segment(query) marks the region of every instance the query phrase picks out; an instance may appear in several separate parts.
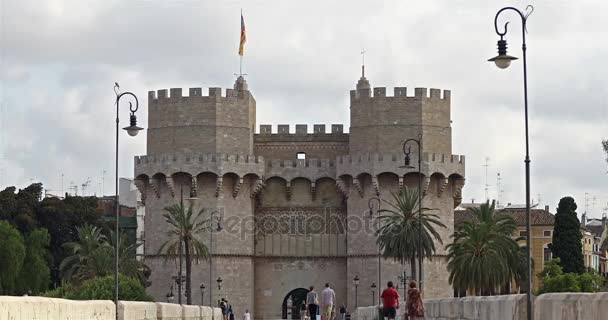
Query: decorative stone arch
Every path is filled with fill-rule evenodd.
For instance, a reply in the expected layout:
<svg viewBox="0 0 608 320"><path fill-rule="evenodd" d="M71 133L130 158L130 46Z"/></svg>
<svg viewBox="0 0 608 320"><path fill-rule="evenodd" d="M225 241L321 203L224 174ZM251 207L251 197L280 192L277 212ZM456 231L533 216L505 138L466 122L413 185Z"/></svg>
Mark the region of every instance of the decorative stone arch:
<svg viewBox="0 0 608 320"><path fill-rule="evenodd" d="M242 183L242 178L237 173L233 172L224 172L220 180L218 177L218 183L216 187L216 196L219 196L220 192L225 191L226 194L231 194L234 198L238 192Z"/></svg>
<svg viewBox="0 0 608 320"><path fill-rule="evenodd" d="M299 310L302 303L306 301L306 296L309 290L304 288L298 288L290 291L284 298L282 304L282 319L288 319L288 314L291 313L289 319L301 319ZM290 306L288 306L288 302L292 302Z"/></svg>
<svg viewBox="0 0 608 320"><path fill-rule="evenodd" d="M145 202L147 198L147 192L149 188L150 183L150 179L148 175L144 174L139 174L139 175L135 177L134 182L135 185L139 192L140 192L142 204L146 205L145 204Z"/></svg>
<svg viewBox="0 0 608 320"><path fill-rule="evenodd" d="M298 184L300 180L301 181L302 181L308 185L308 188L309 192L312 191L312 187L314 183L310 178L302 176L296 176L298 177L289 178L291 179L287 181L286 186L286 193L287 199L289 202L292 198L292 193L294 186Z"/></svg>
<svg viewBox="0 0 608 320"><path fill-rule="evenodd" d="M345 200L348 199L350 189L349 188L350 185L352 185L352 180L353 180L352 176L347 174L343 174L336 179L336 188L339 193L341 193Z"/></svg>
<svg viewBox="0 0 608 320"><path fill-rule="evenodd" d="M425 194L425 190L428 189L428 183L429 179L427 177L424 173L419 174L417 171L413 171L415 172L410 172L406 173L403 177L403 185L411 190L414 189L417 191L418 186L420 177L422 178L422 191L423 195Z"/></svg>
<svg viewBox="0 0 608 320"><path fill-rule="evenodd" d="M376 182L377 180L377 186L375 186L376 190L378 196L383 189L399 191L403 186L403 177L400 177L397 173L393 172L386 171L377 175Z"/></svg>
<svg viewBox="0 0 608 320"><path fill-rule="evenodd" d="M441 197L443 194L448 185L449 181L449 180L443 173L439 172L435 172L433 173L432 173L428 182L427 188L425 188L429 190L426 192L431 193L437 195L437 197Z"/></svg>
<svg viewBox="0 0 608 320"><path fill-rule="evenodd" d="M372 185L372 176L370 173L364 172L363 173L359 173L357 176L352 179L352 185L354 186L358 193L361 198L363 198L366 189L365 188L366 185Z"/></svg>
<svg viewBox="0 0 608 320"><path fill-rule="evenodd" d="M165 182L167 177L164 173L160 172L156 172L149 180L149 184L152 190L155 194L157 198L160 198L162 187L163 182Z"/></svg>
<svg viewBox="0 0 608 320"><path fill-rule="evenodd" d="M288 201L288 193L291 193L290 186L290 182L283 177L276 175L274 175L264 179L264 187L265 191L262 194L262 199L264 199L269 193L276 194L282 193Z"/></svg>
<svg viewBox="0 0 608 320"><path fill-rule="evenodd" d="M175 197L177 194L181 198L185 199L193 195L191 194L192 182L192 176L190 173L183 171L175 171L171 176L167 176L167 184L169 187L172 196Z"/></svg>
<svg viewBox="0 0 608 320"><path fill-rule="evenodd" d="M456 208L462 201L462 188L464 187L465 181L464 177L459 174L455 173L454 173L449 176L449 179L451 187L452 196L454 200L454 208Z"/></svg>

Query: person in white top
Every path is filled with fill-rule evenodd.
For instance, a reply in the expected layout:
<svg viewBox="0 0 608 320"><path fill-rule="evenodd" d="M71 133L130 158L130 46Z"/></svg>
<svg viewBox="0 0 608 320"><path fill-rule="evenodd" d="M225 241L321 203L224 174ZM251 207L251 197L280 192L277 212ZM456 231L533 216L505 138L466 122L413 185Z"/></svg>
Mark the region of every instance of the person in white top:
<svg viewBox="0 0 608 320"><path fill-rule="evenodd" d="M321 295L321 302L320 300L322 315L321 320L332 320L333 310L335 303L335 294L334 290L330 288L329 283L325 283L325 289L322 290Z"/></svg>
<svg viewBox="0 0 608 320"><path fill-rule="evenodd" d="M243 316L243 320L251 320L251 317L249 312L247 308Z"/></svg>

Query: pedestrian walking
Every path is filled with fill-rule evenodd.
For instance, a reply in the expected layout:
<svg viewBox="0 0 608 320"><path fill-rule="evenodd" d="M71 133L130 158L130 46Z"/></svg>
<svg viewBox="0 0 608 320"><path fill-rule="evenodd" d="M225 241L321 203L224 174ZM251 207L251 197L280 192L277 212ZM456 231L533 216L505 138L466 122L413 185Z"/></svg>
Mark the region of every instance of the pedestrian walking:
<svg viewBox="0 0 608 320"><path fill-rule="evenodd" d="M227 320L227 313L228 309L227 308L227 304L224 298L222 298L219 304L219 306L222 312L223 320Z"/></svg>
<svg viewBox="0 0 608 320"><path fill-rule="evenodd" d="M310 320L317 320L316 318L318 311L318 303L319 305L318 297L317 293L314 290L314 286L310 286L309 291L307 294L306 303L308 307L308 316Z"/></svg>
<svg viewBox="0 0 608 320"><path fill-rule="evenodd" d="M417 320L424 319L424 306L420 291L417 287L416 281L411 281L409 284L409 288L407 294L407 298L406 309L408 317L408 320Z"/></svg>
<svg viewBox="0 0 608 320"><path fill-rule="evenodd" d="M302 303L300 305L300 319L305 320L306 320L306 314L307 308L306 301L302 301Z"/></svg>
<svg viewBox="0 0 608 320"><path fill-rule="evenodd" d="M346 319L346 315L347 311L345 305L341 305L340 309L340 313L341 317L340 320L344 320Z"/></svg>
<svg viewBox="0 0 608 320"><path fill-rule="evenodd" d="M392 320L396 319L396 310L399 306L399 292L395 289L392 281L387 282L387 288L382 291L381 295L383 307L383 315L385 319Z"/></svg>
<svg viewBox="0 0 608 320"><path fill-rule="evenodd" d="M248 309L246 309L245 314L244 312L243 319L241 320L251 320L251 317Z"/></svg>
<svg viewBox="0 0 608 320"><path fill-rule="evenodd" d="M232 306L228 301L226 299L227 309L228 320L235 320L234 313Z"/></svg>
<svg viewBox="0 0 608 320"><path fill-rule="evenodd" d="M333 319L335 300L335 294L334 290L330 287L329 283L325 283L325 289L321 293L321 320L331 320Z"/></svg>

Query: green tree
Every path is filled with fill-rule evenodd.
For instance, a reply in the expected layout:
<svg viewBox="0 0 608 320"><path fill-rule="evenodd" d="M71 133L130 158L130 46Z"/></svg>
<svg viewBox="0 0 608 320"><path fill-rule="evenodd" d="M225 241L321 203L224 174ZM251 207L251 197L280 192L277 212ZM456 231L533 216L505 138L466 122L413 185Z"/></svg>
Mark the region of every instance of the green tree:
<svg viewBox="0 0 608 320"><path fill-rule="evenodd" d="M516 224L511 216L495 213L495 203L486 202L478 208L472 209L473 221L466 221L459 225L452 236L454 240L453 243L447 245L448 253L448 261L449 281L457 291L467 290L476 294L493 294L500 288L509 284L512 279L520 281L526 278L527 269L522 266L526 258L525 253L518 245L517 240L511 238L516 229Z"/></svg>
<svg viewBox="0 0 608 320"><path fill-rule="evenodd" d="M70 254L68 257L64 258L60 265L60 271L64 280L78 282L100 276L104 276L112 269L113 255L111 246L107 243L106 238L103 234L101 229L95 226L85 224L84 226L77 228L79 240L65 243L64 247Z"/></svg>
<svg viewBox="0 0 608 320"><path fill-rule="evenodd" d="M0 221L0 293L7 295L14 294L18 278L22 267L25 254L25 249L23 237L15 227L5 221Z"/></svg>
<svg viewBox="0 0 608 320"><path fill-rule="evenodd" d="M167 233L169 237L167 241L160 246L159 254L164 251L167 257L179 255L179 248L180 242L182 243L186 261L186 288L187 304L192 304L191 283L192 259L197 260L201 258L206 259L209 255L208 248L199 237L200 234L209 228L210 219L203 219L204 208L195 215L190 205L187 210L182 203L165 208L164 217L169 226Z"/></svg>
<svg viewBox="0 0 608 320"><path fill-rule="evenodd" d="M575 272L576 273L584 273L584 263L582 251L582 234L580 228L581 226L576 213L577 205L572 197L565 197L560 200L555 217L555 221L551 249L554 258L560 258L560 263L565 273Z"/></svg>
<svg viewBox="0 0 608 320"><path fill-rule="evenodd" d="M437 227L443 228L447 227L440 220L438 215L426 213L432 209L425 208L419 209L418 204L418 191L411 190L406 187L398 193L392 193L393 198L393 202L383 200L389 207L389 209L381 209L379 219L380 226L376 232L377 242L384 257L395 259L403 264L409 261L412 273L415 278L417 274L416 267L416 259L421 251L423 256L430 259L436 251L435 242L443 243L440 235L436 230ZM419 217L421 213L422 228L420 228Z"/></svg>
<svg viewBox="0 0 608 320"><path fill-rule="evenodd" d="M36 229L27 235L25 240L26 248L26 252L24 261L19 278L19 288L22 293L30 291L35 294L48 290L50 279L50 272L48 262L50 255L48 251L48 247L50 243L50 237L46 229Z"/></svg>
<svg viewBox="0 0 608 320"><path fill-rule="evenodd" d="M45 293L47 297L71 299L76 300L114 300L114 275L100 277L83 281L80 285L69 284L65 284L61 287ZM145 293L145 289L137 279L132 278L119 274L119 299L129 301L153 301L152 297Z"/></svg>
<svg viewBox="0 0 608 320"><path fill-rule="evenodd" d="M59 271L60 264L70 253L63 249L63 245L68 242L75 242L79 240L77 228L81 227L87 224L101 228L104 226L101 216L101 212L97 206L97 198L93 197L78 197L68 196L64 199L52 198L46 198L42 200L36 212L36 216L38 221L38 226L48 229L51 238L50 249L52 255L51 274L52 283L57 286L61 285L61 275Z"/></svg>

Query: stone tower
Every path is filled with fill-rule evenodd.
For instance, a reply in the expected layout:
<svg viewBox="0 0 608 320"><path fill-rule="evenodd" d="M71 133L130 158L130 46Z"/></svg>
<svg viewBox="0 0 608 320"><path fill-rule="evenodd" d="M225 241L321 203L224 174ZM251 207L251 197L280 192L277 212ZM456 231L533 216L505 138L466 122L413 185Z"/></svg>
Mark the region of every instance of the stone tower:
<svg viewBox="0 0 608 320"><path fill-rule="evenodd" d="M324 124L315 124L311 133L306 124L297 124L293 133L288 125L279 124L276 131L269 125L261 125L258 134L254 134L255 120L255 100L241 77L223 97L220 88L210 88L208 96L202 96L201 88L190 88L188 97L182 96L180 88L149 93L148 155L135 157L135 177L146 207L145 228L145 261L152 269L150 293L159 301L163 301L173 282L171 277L177 275L177 261L158 252L166 237L167 225L162 216L163 208L191 195L196 196L194 210L205 209L204 216L218 211L225 229L212 234L206 233L199 236L211 248L212 259L194 264L192 287L197 288L202 282L214 292L206 291L205 304L227 296L238 315L248 308L256 319L299 318L297 308L310 285L320 290L327 281L336 291L338 304L355 305L355 291L359 306L372 304L370 284L378 282L378 252L374 237L375 217L369 217L368 202L372 196L391 201L391 193L405 187L416 188L419 176L417 168L399 168L403 163L402 143L409 138L420 138L422 142L422 176L425 207L436 209L447 228L440 231L444 244L448 242L453 226L453 208L459 203L464 182L464 156L451 155L450 92L433 89L416 88L413 96L408 96L406 88L394 88L394 96L387 96L385 88L371 88L367 79L363 76L351 94L351 133L345 133L341 124L333 124L328 133ZM425 297L444 297L453 295L448 283L444 245L438 244L437 257L425 263ZM397 283L405 268L394 261L380 260L381 283L391 280ZM193 289L193 301L198 303L201 297L198 289ZM416 148L412 148L412 163L416 164L418 159ZM356 275L362 280L356 290L352 280ZM217 277L223 278L221 291L217 290Z"/></svg>

